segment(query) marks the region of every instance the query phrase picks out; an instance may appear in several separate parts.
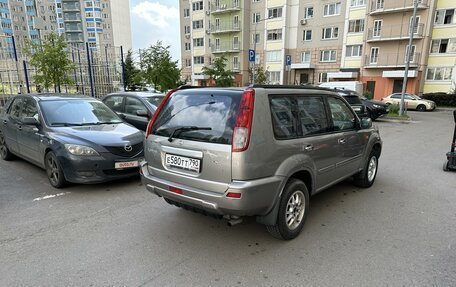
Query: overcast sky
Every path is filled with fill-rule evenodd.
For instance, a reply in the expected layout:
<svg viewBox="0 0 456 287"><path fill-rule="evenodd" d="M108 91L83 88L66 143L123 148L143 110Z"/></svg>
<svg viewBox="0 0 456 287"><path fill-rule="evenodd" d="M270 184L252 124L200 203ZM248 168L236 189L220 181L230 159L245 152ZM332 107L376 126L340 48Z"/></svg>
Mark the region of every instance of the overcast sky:
<svg viewBox="0 0 456 287"><path fill-rule="evenodd" d="M172 57L180 62L180 48L179 25L179 10L178 0L130 0L130 8L132 31L132 41L133 49L136 50L148 47L160 40L166 45L170 45Z"/></svg>

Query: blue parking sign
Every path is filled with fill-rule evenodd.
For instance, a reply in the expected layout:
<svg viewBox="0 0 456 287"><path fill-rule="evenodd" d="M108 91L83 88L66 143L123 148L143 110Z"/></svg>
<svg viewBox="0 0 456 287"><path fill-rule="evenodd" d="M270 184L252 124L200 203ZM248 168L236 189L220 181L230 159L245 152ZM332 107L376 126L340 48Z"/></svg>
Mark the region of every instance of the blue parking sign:
<svg viewBox="0 0 456 287"><path fill-rule="evenodd" d="M255 50L251 49L249 49L249 62L255 62Z"/></svg>
<svg viewBox="0 0 456 287"><path fill-rule="evenodd" d="M291 65L291 55L286 55L286 65L289 66Z"/></svg>

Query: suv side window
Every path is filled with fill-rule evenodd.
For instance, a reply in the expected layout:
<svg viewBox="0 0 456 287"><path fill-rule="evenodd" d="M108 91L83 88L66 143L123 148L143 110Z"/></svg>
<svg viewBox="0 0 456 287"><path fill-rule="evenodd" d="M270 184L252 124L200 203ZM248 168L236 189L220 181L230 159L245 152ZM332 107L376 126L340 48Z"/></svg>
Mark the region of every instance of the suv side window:
<svg viewBox="0 0 456 287"><path fill-rule="evenodd" d="M131 97L127 97L126 99L125 108L125 113L133 115L137 115L137 111L140 110L147 110L144 104L139 100L135 98Z"/></svg>
<svg viewBox="0 0 456 287"><path fill-rule="evenodd" d="M350 130L355 128L355 117L348 106L344 102L339 99L331 97L328 97L328 101L335 130L338 131Z"/></svg>
<svg viewBox="0 0 456 287"><path fill-rule="evenodd" d="M10 107L8 113L11 116L15 118L19 118L20 116L22 105L23 100L20 97L19 99L15 99L11 106Z"/></svg>
<svg viewBox="0 0 456 287"><path fill-rule="evenodd" d="M124 97L122 96L112 96L108 98L107 98L105 102L106 105L114 111L117 112L123 112L122 107L122 105Z"/></svg>
<svg viewBox="0 0 456 287"><path fill-rule="evenodd" d="M270 98L270 104L273 127L274 134L277 139L289 139L297 137L297 120L293 112L293 108L295 104L294 98L290 97L282 96L275 96Z"/></svg>
<svg viewBox="0 0 456 287"><path fill-rule="evenodd" d="M303 136L311 135L315 134L324 133L328 131L328 123L327 116L323 99L320 97L307 96L305 97L298 97L297 101L300 123Z"/></svg>
<svg viewBox="0 0 456 287"><path fill-rule="evenodd" d="M30 98L25 98L24 101L22 113L21 117L23 118L28 117L33 117L38 120L38 110L36 104L34 100Z"/></svg>

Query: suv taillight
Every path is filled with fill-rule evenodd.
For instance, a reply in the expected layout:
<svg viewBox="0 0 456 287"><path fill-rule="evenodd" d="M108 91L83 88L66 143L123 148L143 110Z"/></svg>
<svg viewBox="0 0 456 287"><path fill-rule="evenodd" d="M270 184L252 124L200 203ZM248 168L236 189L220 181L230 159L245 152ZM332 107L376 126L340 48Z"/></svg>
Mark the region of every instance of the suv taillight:
<svg viewBox="0 0 456 287"><path fill-rule="evenodd" d="M233 132L232 143L232 152L240 152L245 151L248 147L250 138L252 121L253 116L254 100L254 95L255 93L253 89L248 90L244 91L240 104L239 110Z"/></svg>
<svg viewBox="0 0 456 287"><path fill-rule="evenodd" d="M149 122L147 126L146 133L146 140L152 131L152 128L157 118L163 107L172 93L173 93L178 89L171 89L166 95L154 113L152 118Z"/></svg>

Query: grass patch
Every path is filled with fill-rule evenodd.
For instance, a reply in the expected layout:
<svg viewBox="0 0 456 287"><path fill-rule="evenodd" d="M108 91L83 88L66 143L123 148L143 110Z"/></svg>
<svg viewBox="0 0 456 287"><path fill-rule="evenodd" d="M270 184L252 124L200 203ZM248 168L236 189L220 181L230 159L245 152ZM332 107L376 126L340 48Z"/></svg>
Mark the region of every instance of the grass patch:
<svg viewBox="0 0 456 287"><path fill-rule="evenodd" d="M405 110L403 115L399 115L400 108L399 104L393 104L389 106L389 112L387 115L388 118L391 118L403 120L410 120L410 116L408 116Z"/></svg>

